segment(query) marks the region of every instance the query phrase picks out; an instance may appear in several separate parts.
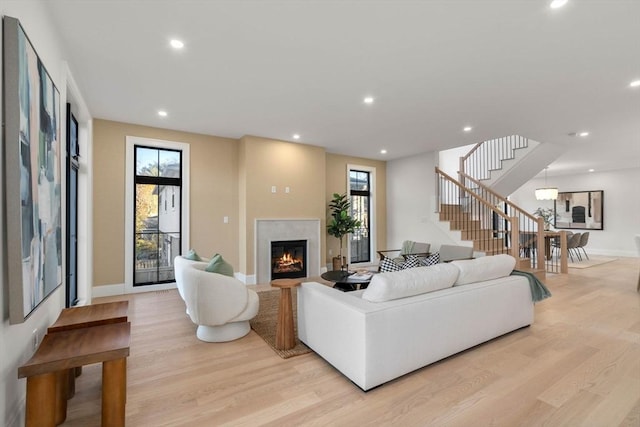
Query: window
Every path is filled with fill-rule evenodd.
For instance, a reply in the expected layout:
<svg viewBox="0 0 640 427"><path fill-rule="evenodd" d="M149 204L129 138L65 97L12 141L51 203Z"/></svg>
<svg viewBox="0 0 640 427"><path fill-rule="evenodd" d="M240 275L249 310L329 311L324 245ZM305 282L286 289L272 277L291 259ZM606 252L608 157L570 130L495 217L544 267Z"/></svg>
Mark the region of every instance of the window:
<svg viewBox="0 0 640 427"><path fill-rule="evenodd" d="M189 235L189 181L190 145L185 143L130 136L126 136L125 217L125 235L123 252L125 272L124 293L130 293L172 289L176 287L173 277L173 260L178 254L185 253L190 246ZM137 197L146 195L147 200L139 215L137 213ZM175 190L175 211L167 210L172 191ZM155 247L155 251L149 250Z"/></svg>
<svg viewBox="0 0 640 427"><path fill-rule="evenodd" d="M79 301L78 296L78 219L78 200L79 162L78 122L71 110L71 104L67 103L67 160L66 167L67 179L66 183L67 187L66 208L66 226L67 230L66 237L66 296L65 307L71 307L77 305Z"/></svg>
<svg viewBox="0 0 640 427"><path fill-rule="evenodd" d="M350 235L350 264L371 262L372 244L371 233L372 217L372 170L362 170L356 167L349 168L349 191L351 206L351 215L356 219L360 221L361 225L357 230Z"/></svg>
<svg viewBox="0 0 640 427"><path fill-rule="evenodd" d="M133 286L174 282L173 258L181 253L181 218L180 199L182 184L182 152L178 150L164 149L135 145L134 150L135 161L134 192L135 205L132 213L135 222L134 243L134 259ZM167 213L166 202L170 191L173 209ZM165 202L162 210L161 201Z"/></svg>

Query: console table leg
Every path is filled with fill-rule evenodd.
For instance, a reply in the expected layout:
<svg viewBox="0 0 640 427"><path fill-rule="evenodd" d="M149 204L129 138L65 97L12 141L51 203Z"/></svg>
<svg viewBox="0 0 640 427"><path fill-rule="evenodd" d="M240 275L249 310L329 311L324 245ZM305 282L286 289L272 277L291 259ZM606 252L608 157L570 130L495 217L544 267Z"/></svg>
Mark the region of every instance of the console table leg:
<svg viewBox="0 0 640 427"><path fill-rule="evenodd" d="M103 362L102 377L102 427L121 427L125 425L126 384L126 358Z"/></svg>
<svg viewBox="0 0 640 427"><path fill-rule="evenodd" d="M56 380L55 403L55 424L57 425L61 424L65 421L67 414L68 386L69 386L68 382L69 370L65 369L60 371L56 372Z"/></svg>
<svg viewBox="0 0 640 427"><path fill-rule="evenodd" d="M56 388L56 373L51 373L31 376L27 378L26 418L25 423L26 427L55 427L56 406L55 402Z"/></svg>

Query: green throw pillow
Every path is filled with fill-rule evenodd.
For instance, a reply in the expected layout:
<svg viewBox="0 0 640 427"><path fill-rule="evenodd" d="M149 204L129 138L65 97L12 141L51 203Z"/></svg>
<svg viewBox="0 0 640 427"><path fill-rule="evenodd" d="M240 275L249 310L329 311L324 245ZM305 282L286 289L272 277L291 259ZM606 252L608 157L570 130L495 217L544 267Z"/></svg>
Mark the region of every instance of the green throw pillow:
<svg viewBox="0 0 640 427"><path fill-rule="evenodd" d="M204 271L211 272L226 275L234 278L234 272L233 267L229 263L224 260L220 254L215 254L210 261Z"/></svg>
<svg viewBox="0 0 640 427"><path fill-rule="evenodd" d="M196 252L196 251L192 249L183 257L186 259L196 261L201 261L202 259Z"/></svg>

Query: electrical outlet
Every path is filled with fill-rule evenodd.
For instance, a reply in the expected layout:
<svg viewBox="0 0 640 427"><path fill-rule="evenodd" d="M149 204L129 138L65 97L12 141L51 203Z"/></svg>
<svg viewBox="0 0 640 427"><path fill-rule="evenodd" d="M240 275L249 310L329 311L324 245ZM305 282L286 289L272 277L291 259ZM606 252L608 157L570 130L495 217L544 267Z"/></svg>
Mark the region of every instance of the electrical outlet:
<svg viewBox="0 0 640 427"><path fill-rule="evenodd" d="M278 192L277 191L277 187L276 186L272 186L271 188L271 192L274 193Z"/></svg>
<svg viewBox="0 0 640 427"><path fill-rule="evenodd" d="M332 248L331 250L330 248L328 252L330 257L331 255L332 257L333 253Z"/></svg>
<svg viewBox="0 0 640 427"><path fill-rule="evenodd" d="M39 343L38 334L38 330L36 329L34 329L32 333L32 346L34 351L38 349L37 348Z"/></svg>

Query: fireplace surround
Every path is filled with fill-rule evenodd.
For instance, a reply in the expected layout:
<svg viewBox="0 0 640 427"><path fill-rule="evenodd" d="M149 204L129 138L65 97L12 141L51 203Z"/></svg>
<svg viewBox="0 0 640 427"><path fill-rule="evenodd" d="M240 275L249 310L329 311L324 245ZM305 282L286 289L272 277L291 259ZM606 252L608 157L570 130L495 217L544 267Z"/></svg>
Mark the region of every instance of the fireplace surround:
<svg viewBox="0 0 640 427"><path fill-rule="evenodd" d="M293 240L307 240L306 277L320 276L321 256L320 219L279 219L255 219L255 247L254 268L255 276L247 278L247 284L268 283L271 279L271 242Z"/></svg>

